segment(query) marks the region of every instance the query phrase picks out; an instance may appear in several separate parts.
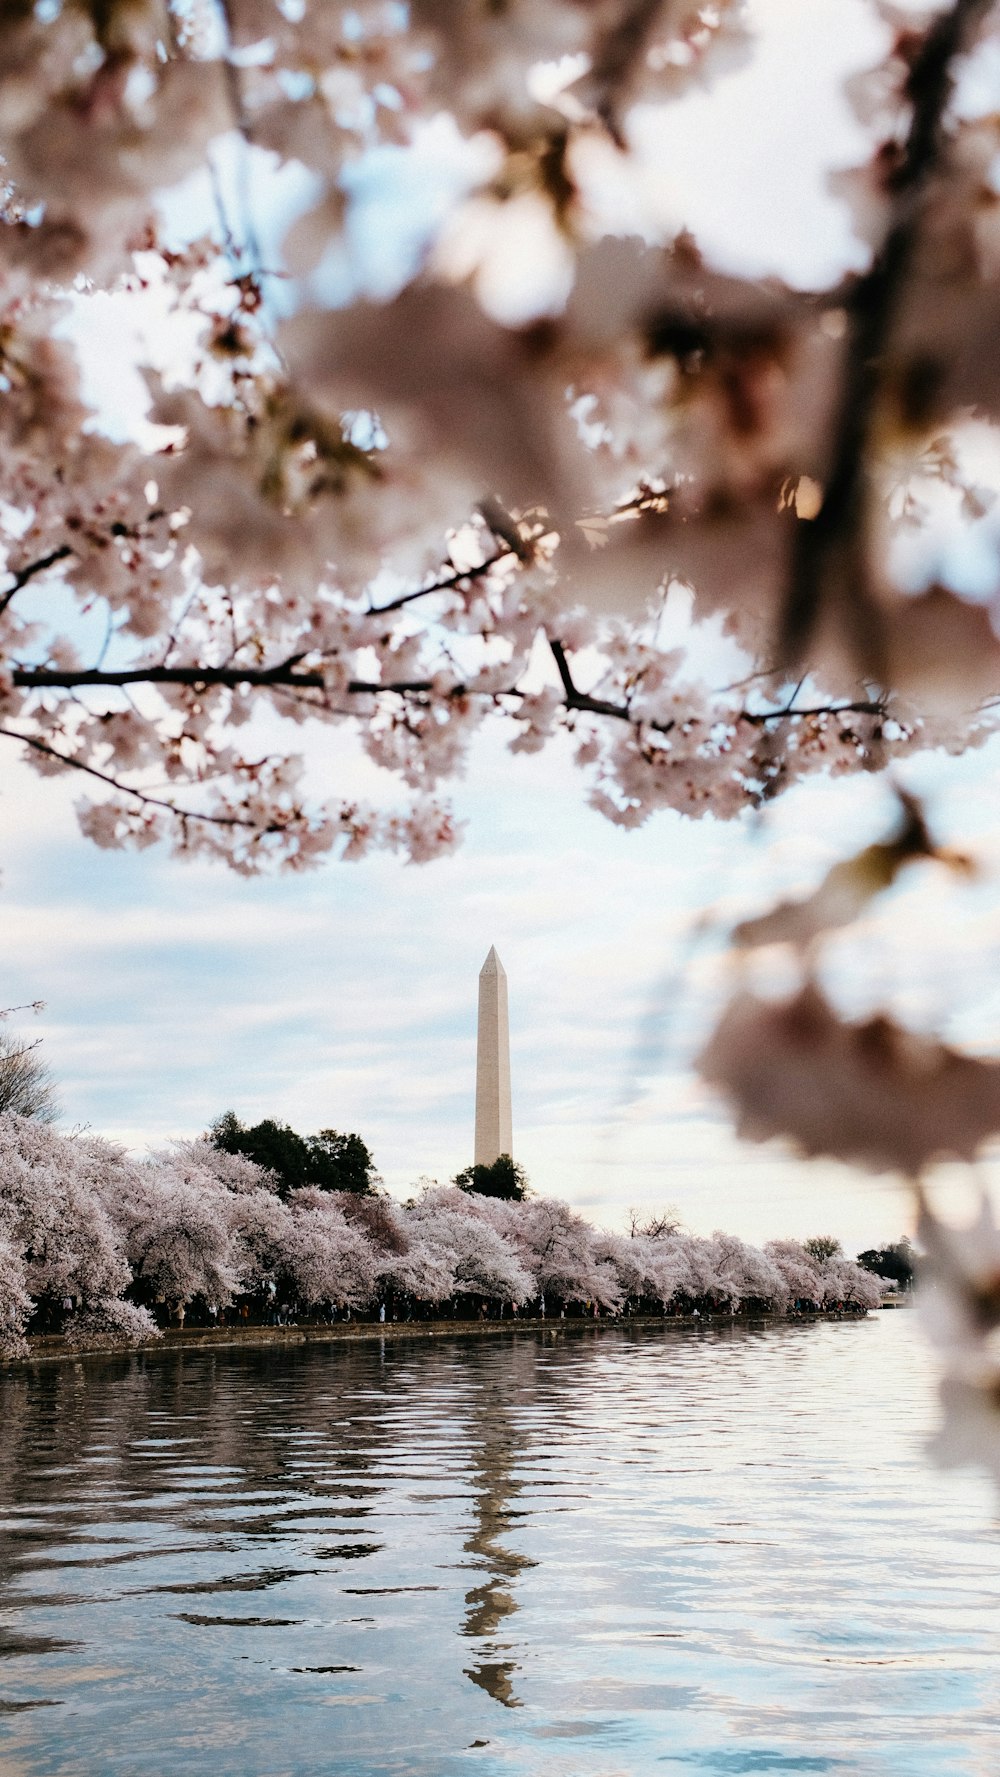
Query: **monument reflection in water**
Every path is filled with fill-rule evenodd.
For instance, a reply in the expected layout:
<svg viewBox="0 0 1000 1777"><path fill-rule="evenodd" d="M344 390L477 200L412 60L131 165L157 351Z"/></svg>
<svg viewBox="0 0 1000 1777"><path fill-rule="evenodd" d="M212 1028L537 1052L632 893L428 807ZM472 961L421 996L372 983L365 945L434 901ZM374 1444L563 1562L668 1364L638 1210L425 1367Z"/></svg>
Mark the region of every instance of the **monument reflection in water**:
<svg viewBox="0 0 1000 1777"><path fill-rule="evenodd" d="M908 1314L855 1323L524 1334L509 1337L130 1357L10 1372L0 1385L2 1549L0 1584L0 1770L8 1777L247 1773L247 1777L448 1777L465 1771L533 1777L818 1772L914 1777L991 1771L1000 1693L999 1554L988 1487L928 1470L918 1448L929 1413L925 1361Z"/></svg>
<svg viewBox="0 0 1000 1777"><path fill-rule="evenodd" d="M474 1567L485 1576L466 1593L462 1633L476 1642L477 1663L466 1670L467 1676L506 1708L520 1706L513 1684L518 1667L514 1656L516 1641L502 1636L508 1620L518 1609L513 1585L520 1574L538 1563L505 1541L529 1515L529 1508L519 1508L521 1488L517 1467L530 1455L518 1429L517 1416L509 1410L510 1387L487 1387L473 1410L476 1431L470 1451L473 1527L463 1546ZM521 1391L528 1392L522 1375Z"/></svg>

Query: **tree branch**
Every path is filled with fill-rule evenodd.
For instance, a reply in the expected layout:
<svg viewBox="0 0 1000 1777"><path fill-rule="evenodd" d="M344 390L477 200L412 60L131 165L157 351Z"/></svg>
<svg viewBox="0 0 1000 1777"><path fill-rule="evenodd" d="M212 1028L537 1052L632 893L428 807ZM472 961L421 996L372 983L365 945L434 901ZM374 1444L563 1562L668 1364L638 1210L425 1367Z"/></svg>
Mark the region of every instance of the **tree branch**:
<svg viewBox="0 0 1000 1777"><path fill-rule="evenodd" d="M52 550L48 554L29 564L15 573L10 584L0 595L0 617L4 614L17 593L36 576L74 553L68 544L63 544Z"/></svg>
<svg viewBox="0 0 1000 1777"><path fill-rule="evenodd" d="M547 637L563 688L566 709L607 716L632 722L633 718L627 704L618 704L591 696L578 690L573 679L563 644L557 639ZM671 723L662 729L667 733L675 724Z"/></svg>
<svg viewBox="0 0 1000 1777"><path fill-rule="evenodd" d="M590 97L598 116L619 150L625 151L626 145L620 119L620 111L636 66L640 63L651 31L662 10L662 0L632 0L598 42L590 70L575 86L585 98Z"/></svg>
<svg viewBox="0 0 1000 1777"><path fill-rule="evenodd" d="M230 0L221 0L220 8L226 27L226 51L223 61L228 94L234 122L243 140L243 154L239 174L239 194L246 255L256 279L262 275L263 261L251 211L250 189L247 157L253 144L252 133L245 103L240 69L234 61L232 52L235 37L234 22Z"/></svg>
<svg viewBox="0 0 1000 1777"><path fill-rule="evenodd" d="M918 242L927 189L941 158L944 144L944 119L953 84L953 69L994 0L956 0L930 27L910 72L907 91L913 107L909 131L894 180L889 230L868 272L858 280L847 300L850 322L845 375L823 502L815 518L796 523L791 572L781 624L782 655L787 662L800 662L819 620L831 570L839 554L848 558L844 578L851 586L851 613L859 655L878 677L883 677L881 623L864 567L868 463L885 379L886 353Z"/></svg>
<svg viewBox="0 0 1000 1777"><path fill-rule="evenodd" d="M885 716L887 707L881 699L868 699L822 704L798 708L794 704L794 697L801 686L801 679L792 699L780 709L768 711L752 711L744 709L734 713L729 719L763 727L784 721L854 713ZM574 682L563 644L558 639L547 638L563 687L565 707L625 721L635 726L640 726L628 703L617 703L593 697L579 691ZM647 723L641 724L663 734L671 732L676 725L673 721L666 723Z"/></svg>
<svg viewBox="0 0 1000 1777"><path fill-rule="evenodd" d="M394 612L420 599L456 588L466 582L474 582L500 563L514 559L515 553L511 548L504 548L472 568L454 572L418 589L412 590L382 605L369 607L368 615L380 615Z"/></svg>
<svg viewBox="0 0 1000 1777"><path fill-rule="evenodd" d="M86 762L65 755L40 739L0 726L0 736L12 739L66 768L78 771L131 798L142 805L166 812L181 822L195 821L232 829L244 829L262 833L283 833L288 829L279 821L263 826L248 817L228 816L181 808L167 799L157 797L130 785Z"/></svg>
<svg viewBox="0 0 1000 1777"><path fill-rule="evenodd" d="M788 706L776 711L762 712L741 710L736 719L751 724L761 726L786 720L850 714L863 714L884 717L887 713L885 703L873 698L839 703L821 704L798 708Z"/></svg>
<svg viewBox="0 0 1000 1777"><path fill-rule="evenodd" d="M329 687L321 670L299 670L296 656L271 668L217 667L146 667L116 670L84 669L76 671L42 668L18 668L11 674L15 687L32 690L66 690L90 687L121 689L134 684L176 684L198 691L216 688L258 687L297 692L304 690L332 691L332 695L417 697L430 695L436 688L433 679L386 681L351 680L343 687ZM640 723L627 702L615 702L580 691L573 678L565 648L560 640L547 637L560 680L566 709L646 726L664 734L672 731L676 723ZM885 700L869 698L797 708L791 702L779 709L767 711L739 710L729 718L764 725L784 720L851 713L886 715ZM444 694L453 700L471 695L469 686L459 681ZM522 695L515 684L506 689L482 693L492 699ZM28 744L36 744L22 735L14 735Z"/></svg>
<svg viewBox="0 0 1000 1777"><path fill-rule="evenodd" d="M409 591L379 606L370 606L366 615L375 616L393 613L421 599L452 590L468 582L475 582L495 567L516 557L512 549L505 547L469 569L455 571L421 587ZM75 553L69 544L63 544L18 571L7 588L0 592L0 616L2 616L18 591L35 577ZM158 517L163 513L150 513L150 519Z"/></svg>
<svg viewBox="0 0 1000 1777"><path fill-rule="evenodd" d="M321 669L302 670L297 666L302 656L294 656L270 668L254 668L235 665L221 666L149 666L112 670L89 668L73 670L39 667L16 667L11 674L12 683L19 688L31 690L65 690L89 687L122 688L136 684L187 686L196 691L218 688L268 687L325 691L331 689ZM404 694L431 691L434 682L428 679L380 683L375 681L353 680L343 687L331 688L359 695L393 692Z"/></svg>

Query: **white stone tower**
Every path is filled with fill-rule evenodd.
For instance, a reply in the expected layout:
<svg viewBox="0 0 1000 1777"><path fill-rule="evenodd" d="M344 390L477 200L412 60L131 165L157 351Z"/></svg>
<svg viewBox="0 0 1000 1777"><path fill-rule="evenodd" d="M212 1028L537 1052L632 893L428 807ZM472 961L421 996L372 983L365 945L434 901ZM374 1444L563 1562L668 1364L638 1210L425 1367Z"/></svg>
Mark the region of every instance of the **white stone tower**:
<svg viewBox="0 0 1000 1777"><path fill-rule="evenodd" d="M512 1153L512 1125L507 978L495 948L491 947L479 976L478 1034L477 1057L475 1141L474 1162L478 1165L492 1165L500 1155Z"/></svg>

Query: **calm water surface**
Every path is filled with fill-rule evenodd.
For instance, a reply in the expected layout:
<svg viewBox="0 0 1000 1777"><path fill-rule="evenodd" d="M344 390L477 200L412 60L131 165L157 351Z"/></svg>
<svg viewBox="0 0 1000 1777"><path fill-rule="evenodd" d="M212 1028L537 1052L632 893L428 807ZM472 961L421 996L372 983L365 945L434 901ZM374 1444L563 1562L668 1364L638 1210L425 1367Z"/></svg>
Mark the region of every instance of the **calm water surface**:
<svg viewBox="0 0 1000 1777"><path fill-rule="evenodd" d="M995 1777L1000 1765L1000 1547L987 1483L932 1473L919 1453L932 1413L925 1355L909 1313L852 1323L618 1332L180 1354L89 1361L6 1376L0 1390L0 1772L23 1774L406 1777L643 1777L648 1774L864 1773L866 1777Z"/></svg>

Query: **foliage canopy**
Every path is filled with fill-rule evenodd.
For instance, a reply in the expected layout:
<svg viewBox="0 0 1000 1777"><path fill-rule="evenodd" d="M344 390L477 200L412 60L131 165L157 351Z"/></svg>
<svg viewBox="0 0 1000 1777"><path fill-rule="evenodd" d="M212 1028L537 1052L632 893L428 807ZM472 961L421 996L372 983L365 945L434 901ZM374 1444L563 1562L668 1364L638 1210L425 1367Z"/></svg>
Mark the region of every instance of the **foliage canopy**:
<svg viewBox="0 0 1000 1777"><path fill-rule="evenodd" d="M251 1126L245 1125L229 1110L212 1125L207 1135L215 1147L233 1155L240 1154L276 1176L282 1197L291 1191L309 1186L325 1191L371 1194L375 1189L376 1175L372 1155L360 1135L328 1129L303 1137L287 1125L267 1118Z"/></svg>
<svg viewBox="0 0 1000 1777"><path fill-rule="evenodd" d="M528 1179L524 1168L508 1154L502 1154L491 1165L473 1164L455 1176L453 1183L462 1191L510 1201L523 1201L529 1193Z"/></svg>

